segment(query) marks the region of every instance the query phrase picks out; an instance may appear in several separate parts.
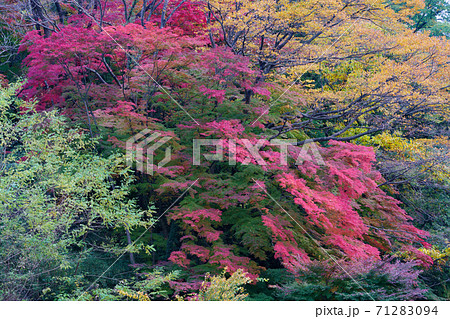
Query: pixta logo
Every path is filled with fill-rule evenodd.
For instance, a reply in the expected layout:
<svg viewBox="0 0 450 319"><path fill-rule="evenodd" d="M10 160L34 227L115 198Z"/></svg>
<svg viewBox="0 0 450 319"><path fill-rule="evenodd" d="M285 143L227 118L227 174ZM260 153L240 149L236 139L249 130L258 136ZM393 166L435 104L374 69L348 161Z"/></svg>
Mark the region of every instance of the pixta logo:
<svg viewBox="0 0 450 319"><path fill-rule="evenodd" d="M165 145L172 137L168 136L162 136L162 134L158 132L153 132L149 129L145 129L127 140L126 145L126 162L128 166L132 166L133 162L136 161L136 170L146 174L153 175L155 166L161 168L171 160L171 147L166 145L164 158L155 165L154 163L155 151Z"/></svg>
<svg viewBox="0 0 450 319"><path fill-rule="evenodd" d="M261 155L261 149L267 146L275 147L279 149L279 165L284 166L288 165L289 152L288 147L297 145L297 140L293 139L285 140L273 140L269 141L264 139L255 140L243 139L236 140L232 139L193 139L193 156L192 163L194 166L201 165L202 156L209 161L223 161L228 159L229 165L237 165L237 149L239 144L241 158L245 153L245 158L238 161L242 165L248 165L253 162L261 166L269 165ZM127 158L127 165L132 166L133 162L136 161L136 170L148 174L153 175L155 167L161 168L171 160L171 147L165 144L173 137L145 129L131 138L126 142ZM295 161L295 165L301 165L305 160L316 163L318 165L326 165L314 141L306 140L296 155ZM155 151L165 146L165 155L163 159L156 164L154 163ZM210 147L215 148L212 152ZM204 149L202 153L202 145ZM225 150L224 145L227 146Z"/></svg>

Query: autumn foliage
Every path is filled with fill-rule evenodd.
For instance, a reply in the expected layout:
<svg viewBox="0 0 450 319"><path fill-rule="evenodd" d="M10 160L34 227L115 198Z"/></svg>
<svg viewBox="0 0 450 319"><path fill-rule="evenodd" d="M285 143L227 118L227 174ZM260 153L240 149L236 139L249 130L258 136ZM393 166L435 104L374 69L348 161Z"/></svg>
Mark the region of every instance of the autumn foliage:
<svg viewBox="0 0 450 319"><path fill-rule="evenodd" d="M400 144L415 152L408 160L417 162L416 168L423 171L433 156L447 157L448 149L427 154L425 145L448 145L443 128L449 119L450 44L447 39L411 30L412 17L424 7L422 0L373 3L369 0L335 1L277 1L273 0L241 1L125 1L113 0L91 6L81 1L58 1L59 9L36 19L41 22L21 38L20 51L26 53L23 64L27 81L19 95L23 100L36 101L37 112L56 110L100 140L98 152L127 151L125 141L145 128L171 138L172 160L164 167L154 166L155 174L151 176L136 171L134 186L130 192L142 207L153 203L161 217L151 231L151 244L156 237L156 256L150 261L144 257L138 262L176 267L190 275L171 284L197 288L199 275L226 269L229 273L241 272L254 281L269 269L284 269L293 275L309 273L320 263L339 262L349 268L369 261L382 264L389 258L409 262L408 274L417 277L411 266L427 269L433 265L433 259L423 252L430 234L416 227L400 199L391 174L379 160L380 150L397 151ZM218 152L215 147L203 146L199 165L193 163L193 139L217 141L223 150L223 159L212 158ZM432 176L444 181L449 175L448 167L442 163L432 169ZM287 147L287 160L283 161L282 147L273 141L297 139ZM145 296L126 289L123 296ZM383 266L393 274L392 266ZM259 152L256 159L252 148Z"/></svg>

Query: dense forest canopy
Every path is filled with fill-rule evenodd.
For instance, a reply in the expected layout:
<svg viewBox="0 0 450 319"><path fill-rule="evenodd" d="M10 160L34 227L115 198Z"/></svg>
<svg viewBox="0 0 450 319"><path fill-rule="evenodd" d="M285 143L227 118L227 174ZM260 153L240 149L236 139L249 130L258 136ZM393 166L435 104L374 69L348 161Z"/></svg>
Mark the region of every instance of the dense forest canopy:
<svg viewBox="0 0 450 319"><path fill-rule="evenodd" d="M449 300L450 134L450 6L445 0L209 0L2 0L0 22L0 300ZM162 141L148 151L143 148L157 137ZM197 159L195 149L204 152Z"/></svg>

